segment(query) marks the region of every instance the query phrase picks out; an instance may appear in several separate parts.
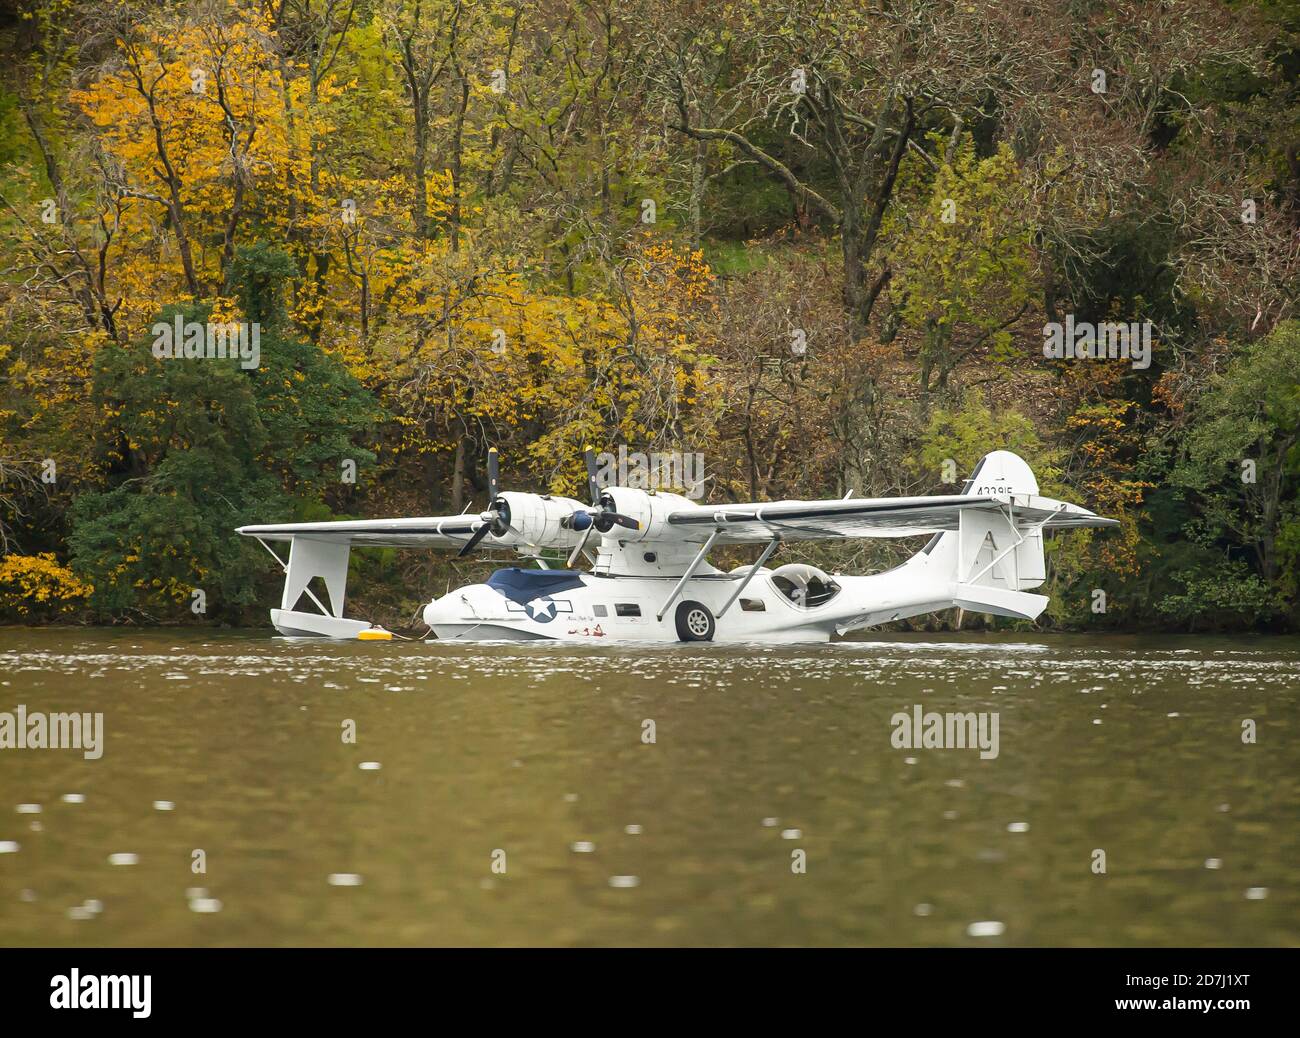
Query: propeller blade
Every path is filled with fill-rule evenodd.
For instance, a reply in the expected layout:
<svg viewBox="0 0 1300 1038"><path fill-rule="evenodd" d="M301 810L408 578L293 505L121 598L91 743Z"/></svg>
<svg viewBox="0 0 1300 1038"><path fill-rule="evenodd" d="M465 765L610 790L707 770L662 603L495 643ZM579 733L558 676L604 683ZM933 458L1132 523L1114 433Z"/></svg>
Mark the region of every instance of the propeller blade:
<svg viewBox="0 0 1300 1038"><path fill-rule="evenodd" d="M489 501L495 501L498 496L498 482L499 472L497 448L491 447L488 452L487 461L487 466L489 486Z"/></svg>
<svg viewBox="0 0 1300 1038"><path fill-rule="evenodd" d="M595 526L602 534L608 533L616 524L634 530L640 529L638 521L628 516L606 509L597 515Z"/></svg>
<svg viewBox="0 0 1300 1038"><path fill-rule="evenodd" d="M469 554L487 535L491 529L491 522L483 522L481 526L475 530L468 542L462 548L458 553L458 557L462 558Z"/></svg>
<svg viewBox="0 0 1300 1038"><path fill-rule="evenodd" d="M566 567L571 569L574 563L582 553L594 528L594 524L590 524L586 528L581 539L569 557L566 563Z"/></svg>
<svg viewBox="0 0 1300 1038"><path fill-rule="evenodd" d="M590 447L585 447L583 455L587 473L589 497L593 505L600 505L600 489L597 479L597 463L595 451Z"/></svg>

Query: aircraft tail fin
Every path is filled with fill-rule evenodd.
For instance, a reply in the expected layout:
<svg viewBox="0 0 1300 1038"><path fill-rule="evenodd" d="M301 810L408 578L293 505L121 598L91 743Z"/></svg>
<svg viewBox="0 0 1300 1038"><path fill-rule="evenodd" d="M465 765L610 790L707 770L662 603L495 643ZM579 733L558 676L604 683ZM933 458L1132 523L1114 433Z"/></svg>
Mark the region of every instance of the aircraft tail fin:
<svg viewBox="0 0 1300 1038"><path fill-rule="evenodd" d="M954 582L954 605L975 611L1029 619L1039 616L1049 600L1044 596L1023 593L1042 584L1046 577L1042 529L1018 525L1006 511L993 508L966 509L960 513L957 530L937 534L922 551L927 569ZM1026 497L1039 494L1038 483L1028 465L1014 453L1000 450L989 453L980 461L963 489L962 495Z"/></svg>

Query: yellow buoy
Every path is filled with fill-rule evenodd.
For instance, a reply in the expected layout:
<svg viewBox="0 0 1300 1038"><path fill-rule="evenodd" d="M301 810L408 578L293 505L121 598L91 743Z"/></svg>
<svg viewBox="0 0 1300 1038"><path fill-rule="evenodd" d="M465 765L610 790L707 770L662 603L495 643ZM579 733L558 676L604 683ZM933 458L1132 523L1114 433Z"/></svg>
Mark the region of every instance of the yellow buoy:
<svg viewBox="0 0 1300 1038"><path fill-rule="evenodd" d="M360 640L392 640L394 634L381 628L376 627L359 631L356 637Z"/></svg>

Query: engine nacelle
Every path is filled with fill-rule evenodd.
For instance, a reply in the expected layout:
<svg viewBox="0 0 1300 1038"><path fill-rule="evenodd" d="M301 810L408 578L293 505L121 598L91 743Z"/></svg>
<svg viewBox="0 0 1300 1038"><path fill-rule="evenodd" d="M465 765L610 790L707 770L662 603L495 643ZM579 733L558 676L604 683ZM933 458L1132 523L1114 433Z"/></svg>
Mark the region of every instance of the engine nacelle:
<svg viewBox="0 0 1300 1038"><path fill-rule="evenodd" d="M599 576L632 576L671 577L684 573L704 541L698 528L669 525L667 517L673 512L693 507L695 503L679 495L659 492L653 493L633 488L613 487L605 490L602 495L613 502L616 511L639 522L636 531L617 524L601 536L593 573ZM702 575L719 572L704 562L696 572Z"/></svg>
<svg viewBox="0 0 1300 1038"><path fill-rule="evenodd" d="M660 492L649 492L635 488L621 487L610 487L602 491L602 497L607 497L613 501L615 511L638 521L640 529L634 530L617 525L604 535L608 539L624 542L633 542L663 540L685 540L690 531L684 528L670 526L666 517L673 512L695 507L696 503L680 495Z"/></svg>
<svg viewBox="0 0 1300 1038"><path fill-rule="evenodd" d="M517 492L505 492L498 495L497 501L505 504L508 509L508 523L517 534L508 530L498 537L495 528L483 544L489 544L544 548L548 547L573 548L581 538L581 533L563 527L560 522L585 506L580 502L563 497Z"/></svg>

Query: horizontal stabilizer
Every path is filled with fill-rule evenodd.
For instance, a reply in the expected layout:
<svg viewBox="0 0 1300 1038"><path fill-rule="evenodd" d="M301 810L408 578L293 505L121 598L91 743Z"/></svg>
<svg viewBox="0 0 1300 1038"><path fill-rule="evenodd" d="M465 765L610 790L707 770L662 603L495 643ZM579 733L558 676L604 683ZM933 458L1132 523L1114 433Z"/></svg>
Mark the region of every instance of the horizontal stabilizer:
<svg viewBox="0 0 1300 1038"><path fill-rule="evenodd" d="M969 611L1029 620L1035 620L1048 605L1050 599L1046 596L982 585L956 584L954 588L953 604Z"/></svg>

